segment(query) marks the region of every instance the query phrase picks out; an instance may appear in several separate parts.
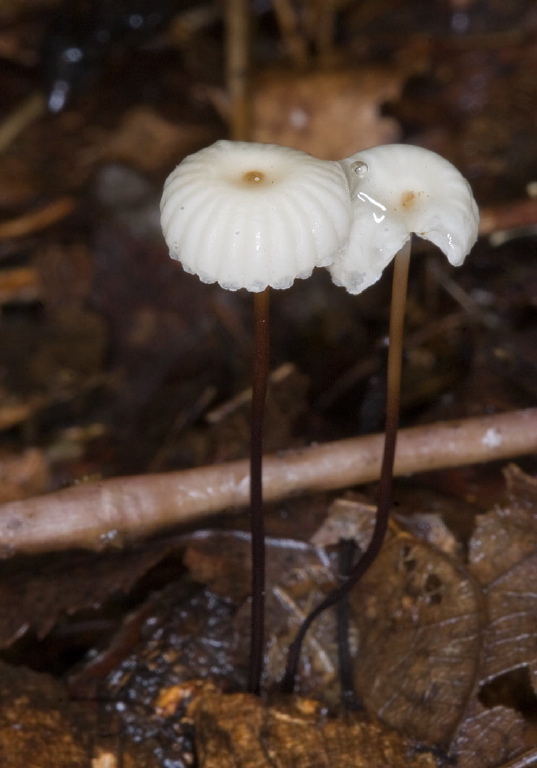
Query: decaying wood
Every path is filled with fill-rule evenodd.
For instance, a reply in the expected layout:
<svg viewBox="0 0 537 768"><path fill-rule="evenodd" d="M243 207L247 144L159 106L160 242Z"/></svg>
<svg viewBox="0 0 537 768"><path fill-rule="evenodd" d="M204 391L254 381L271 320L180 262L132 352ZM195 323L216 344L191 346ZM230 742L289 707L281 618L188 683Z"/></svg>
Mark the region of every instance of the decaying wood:
<svg viewBox="0 0 537 768"><path fill-rule="evenodd" d="M0 555L5 558L18 553L32 553L76 547L96 549L120 545L125 539L134 540L174 525L190 523L227 510L247 506L249 498L249 464L243 460L223 464L170 473L114 479L75 487L28 500L0 505ZM398 476L456 466L509 458L537 451L537 409L527 409L497 415L440 423L403 430L399 434L395 471ZM384 437L378 434L309 447L266 457L263 472L265 501L275 501L294 495L345 487L373 481L378 478Z"/></svg>

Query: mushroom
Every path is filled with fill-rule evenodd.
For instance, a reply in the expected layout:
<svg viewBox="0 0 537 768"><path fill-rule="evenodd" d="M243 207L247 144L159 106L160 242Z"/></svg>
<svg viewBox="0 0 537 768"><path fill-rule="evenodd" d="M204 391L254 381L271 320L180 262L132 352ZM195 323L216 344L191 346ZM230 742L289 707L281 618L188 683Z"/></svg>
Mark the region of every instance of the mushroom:
<svg viewBox="0 0 537 768"><path fill-rule="evenodd" d="M346 175L340 164L319 160L301 151L276 145L222 140L184 159L166 180L161 205L161 223L171 256L181 262L185 270L196 274L206 283L217 283L229 290L246 289L252 292L261 292L267 287L282 289L290 287L295 279L309 277L315 266L329 266L336 252L347 242L351 217L351 206Z"/></svg>
<svg viewBox="0 0 537 768"><path fill-rule="evenodd" d="M355 154L340 162L347 176L353 201L353 221L347 249L340 253L329 268L334 283L345 288L351 294L360 293L379 279L384 269L414 233L438 246L453 266L460 266L477 238L478 212L469 184L451 163L434 152L411 145L394 144L376 147Z"/></svg>
<svg viewBox="0 0 537 768"><path fill-rule="evenodd" d="M353 202L353 219L348 245L336 257L328 268L334 282L353 294L358 294L377 281L391 260L395 258L394 265L389 338L385 438L378 495L376 522L370 543L352 570L347 580L336 588L306 617L290 647L286 669L281 685L282 692L293 691L302 641L311 624L323 611L343 598L369 568L380 551L387 530L392 498L393 469L399 416L404 318L412 233L432 242L442 250L452 265L460 266L477 239L479 218L478 210L469 185L454 166L436 153L415 146L396 144L376 147L355 154L339 162L346 173Z"/></svg>
<svg viewBox="0 0 537 768"><path fill-rule="evenodd" d="M262 425L269 361L269 288L288 288L296 278L307 278L315 266L329 266L337 253L346 243L350 229L352 208L346 172L339 163L318 160L301 151L275 145L222 140L185 158L166 180L161 205L161 225L172 257L180 261L186 271L196 274L206 283L217 283L229 290L246 289L254 293L254 354L252 400L250 464L250 498L252 545L252 622L249 676L249 692L259 693L262 670L264 635L264 530L262 501Z"/></svg>

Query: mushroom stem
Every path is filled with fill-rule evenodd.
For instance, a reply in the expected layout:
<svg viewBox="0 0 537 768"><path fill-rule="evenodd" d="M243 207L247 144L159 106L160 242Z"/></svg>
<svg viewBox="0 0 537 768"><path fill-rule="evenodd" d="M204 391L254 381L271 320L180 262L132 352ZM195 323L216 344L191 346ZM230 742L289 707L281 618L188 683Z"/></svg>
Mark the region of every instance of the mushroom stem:
<svg viewBox="0 0 537 768"><path fill-rule="evenodd" d="M289 648L286 669L280 685L281 693L288 694L293 692L302 644L306 634L314 620L327 609L337 604L353 588L372 565L380 551L387 531L392 500L393 471L399 418L404 320L411 246L411 237L395 256L391 305L387 384L386 423L375 527L368 546L351 571L347 579L327 595L325 599L314 608L302 623L296 636Z"/></svg>
<svg viewBox="0 0 537 768"><path fill-rule="evenodd" d="M369 550L373 550L372 559L375 559L380 549L388 527L389 512L392 504L393 471L399 420L403 349L403 337L411 243L411 236L394 258L394 266L390 314L386 409L385 436L378 494L376 523L371 542L361 560L368 554ZM350 580L355 576L351 573ZM354 584L349 584L350 589Z"/></svg>
<svg viewBox="0 0 537 768"><path fill-rule="evenodd" d="M263 662L265 583L265 537L263 507L262 471L263 441L263 420L269 368L270 338L269 322L270 298L270 287L254 295L254 350L252 394L250 450L250 503L252 578L251 585L252 594L251 613L251 638L248 691L259 696Z"/></svg>

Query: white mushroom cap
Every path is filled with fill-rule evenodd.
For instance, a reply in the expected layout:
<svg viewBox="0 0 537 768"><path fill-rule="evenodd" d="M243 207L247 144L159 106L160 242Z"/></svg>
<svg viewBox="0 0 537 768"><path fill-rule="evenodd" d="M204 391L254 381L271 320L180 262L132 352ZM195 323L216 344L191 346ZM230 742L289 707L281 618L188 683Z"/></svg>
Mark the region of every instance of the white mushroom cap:
<svg viewBox="0 0 537 768"><path fill-rule="evenodd" d="M329 268L334 282L344 287L351 293L359 293L378 280L384 269L413 233L433 242L444 252L451 264L460 265L476 240L478 231L478 209L468 183L453 165L435 153L415 146L395 144L375 147L355 154L340 162L347 175L353 203L353 223L347 248L340 253Z"/></svg>
<svg viewBox="0 0 537 768"><path fill-rule="evenodd" d="M315 266L328 266L347 240L350 228L352 207L346 174L339 163L322 161L300 151L275 145L222 140L184 159L166 180L161 205L161 225L172 257L180 261L187 272L195 273L206 283L216 282L230 290L244 288L258 293L267 287L288 288L296 278L307 278Z"/></svg>

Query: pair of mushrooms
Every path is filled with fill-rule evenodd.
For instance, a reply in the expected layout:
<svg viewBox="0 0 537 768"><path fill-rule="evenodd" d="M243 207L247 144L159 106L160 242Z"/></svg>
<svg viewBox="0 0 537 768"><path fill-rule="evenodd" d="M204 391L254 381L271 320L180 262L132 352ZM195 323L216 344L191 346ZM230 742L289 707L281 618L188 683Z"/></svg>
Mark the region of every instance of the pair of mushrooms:
<svg viewBox="0 0 537 768"><path fill-rule="evenodd" d="M254 363L250 469L252 544L252 619L249 690L259 694L262 671L264 632L264 532L262 502L262 423L269 357L269 288L286 289L297 278L308 278L315 267L327 267L335 283L356 295L377 281L390 261L395 258L391 307L385 442L375 527L372 540L345 583L333 591L305 620L291 646L281 690L292 692L303 638L315 617L346 594L375 560L385 536L391 504L392 479L399 410L404 312L412 232L436 244L455 267L461 264L477 238L478 210L468 183L447 160L428 150L406 145L385 145L365 150L340 161L321 161L301 151L281 146L222 140L184 159L166 181L161 204L162 229L172 257L207 284L217 282L228 290L246 289L254 293Z"/></svg>

